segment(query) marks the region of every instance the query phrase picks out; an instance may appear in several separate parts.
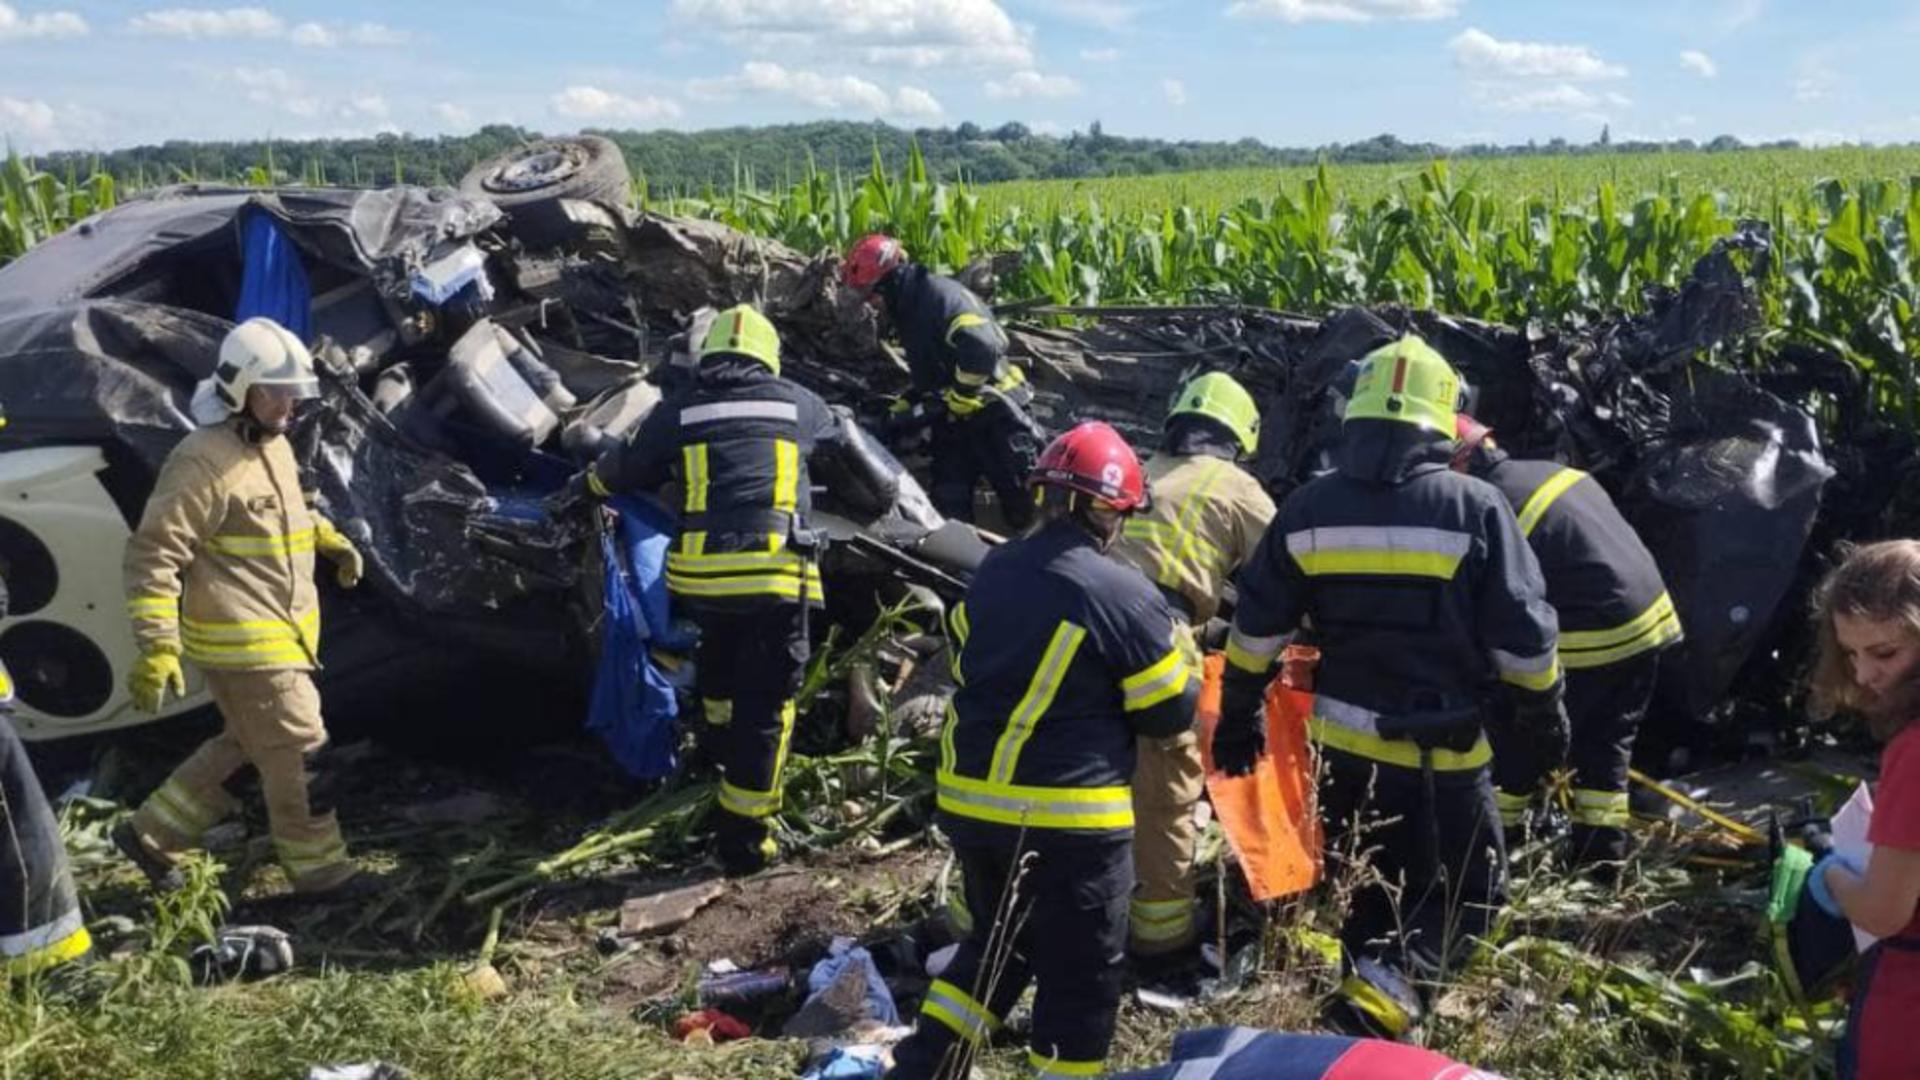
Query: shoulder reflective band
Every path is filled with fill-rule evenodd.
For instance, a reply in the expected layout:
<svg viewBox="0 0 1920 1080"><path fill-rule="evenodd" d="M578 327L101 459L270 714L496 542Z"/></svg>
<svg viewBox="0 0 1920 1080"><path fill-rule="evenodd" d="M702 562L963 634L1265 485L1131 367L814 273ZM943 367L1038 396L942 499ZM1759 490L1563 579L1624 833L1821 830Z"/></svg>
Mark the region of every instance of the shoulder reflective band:
<svg viewBox="0 0 1920 1080"><path fill-rule="evenodd" d="M944 980L935 979L929 988L921 1010L921 1014L942 1024L968 1043L980 1045L1000 1029L1001 1023L985 1006L957 986Z"/></svg>
<svg viewBox="0 0 1920 1080"><path fill-rule="evenodd" d="M707 507L709 484L708 459L708 444L701 442L683 445L682 452L684 498L684 509L687 514L704 513Z"/></svg>
<svg viewBox="0 0 1920 1080"><path fill-rule="evenodd" d="M1563 665L1570 669L1595 668L1618 662L1679 640L1684 634L1669 592L1664 592L1643 612L1625 624L1604 630L1580 631L1561 631L1559 642Z"/></svg>
<svg viewBox="0 0 1920 1080"><path fill-rule="evenodd" d="M1523 536L1529 536L1538 525L1551 505L1569 489L1587 476L1584 472L1571 468L1564 468L1551 476L1529 496L1517 515L1518 523Z"/></svg>
<svg viewBox="0 0 1920 1080"><path fill-rule="evenodd" d="M785 401L751 400L712 403L684 408L680 414L680 421L684 426L723 420L782 420L792 422L798 422L798 409L794 403Z"/></svg>
<svg viewBox="0 0 1920 1080"><path fill-rule="evenodd" d="M937 805L941 810L961 817L1014 827L1098 831L1132 828L1134 821L1131 787L1127 786L1083 788L997 784L947 771L937 775Z"/></svg>
<svg viewBox="0 0 1920 1080"><path fill-rule="evenodd" d="M1526 657L1496 649L1490 650L1489 655L1501 681L1524 689L1541 692L1551 689L1560 678L1560 666L1556 650L1551 648L1540 654Z"/></svg>
<svg viewBox="0 0 1920 1080"><path fill-rule="evenodd" d="M1018 758L1039 719L1051 705L1069 666L1086 635L1086 630L1063 620L1056 629L1036 668L1025 693L1013 711L996 745L988 776L996 784L1012 783Z"/></svg>
<svg viewBox="0 0 1920 1080"><path fill-rule="evenodd" d="M1313 527L1286 535L1288 551L1306 575L1367 575L1427 577L1452 580L1473 541L1468 533L1425 527L1387 526Z"/></svg>
<svg viewBox="0 0 1920 1080"><path fill-rule="evenodd" d="M1191 678L1191 670L1178 650L1174 649L1150 667L1127 677L1122 681L1123 709L1127 712L1142 711L1179 696L1186 688Z"/></svg>

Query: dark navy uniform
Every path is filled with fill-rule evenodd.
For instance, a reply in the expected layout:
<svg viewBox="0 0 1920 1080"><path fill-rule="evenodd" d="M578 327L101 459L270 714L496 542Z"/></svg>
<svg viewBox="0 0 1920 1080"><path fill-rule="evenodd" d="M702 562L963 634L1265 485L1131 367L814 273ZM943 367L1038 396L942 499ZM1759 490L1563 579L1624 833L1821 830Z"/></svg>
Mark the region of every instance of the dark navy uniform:
<svg viewBox="0 0 1920 1080"><path fill-rule="evenodd" d="M825 599L806 526L811 501L807 459L815 443L831 434L836 418L818 396L745 357L703 361L693 384L653 409L628 443L606 454L593 468L600 484L612 491L651 490L677 474L681 489L680 533L668 555L668 591L700 627L697 680L723 774L718 804L725 813L721 856L746 863L767 843L767 819L781 808L781 778L794 723L794 700L808 656L805 609Z"/></svg>
<svg viewBox="0 0 1920 1080"><path fill-rule="evenodd" d="M975 482L984 477L998 498L1009 523L1018 532L1032 519L1032 504L1024 486L1036 460L1037 435L1025 410L1033 395L1020 369L1005 360L1008 340L984 303L961 283L917 265L908 265L891 274L878 286L905 351L914 390L924 396L942 395L948 414L934 425L931 499L945 517L972 521Z"/></svg>
<svg viewBox="0 0 1920 1080"><path fill-rule="evenodd" d="M1320 804L1332 860L1359 849L1387 882L1404 881L1399 901L1384 887L1365 888L1357 895L1342 934L1348 953L1428 976L1448 966L1451 951L1485 930L1503 897L1504 853L1488 769L1492 755L1478 704L1483 684L1496 676L1517 699L1524 719L1560 709L1555 617L1536 561L1498 490L1449 469L1451 438L1395 421L1349 418L1334 470L1291 494L1243 573L1229 652L1229 692L1262 682L1288 634L1305 625L1321 652L1311 730L1326 764ZM1353 846L1355 826L1367 831Z"/></svg>
<svg viewBox="0 0 1920 1080"><path fill-rule="evenodd" d="M1628 774L1633 744L1655 687L1661 651L1683 639L1681 623L1654 558L1597 481L1582 472L1551 461L1513 459L1498 447L1482 446L1468 461L1469 473L1496 486L1514 508L1520 529L1538 558L1560 626L1559 653L1566 672L1566 697L1573 735L1569 760L1575 772L1573 845L1577 857L1615 861L1625 856L1628 819ZM1503 822L1517 825L1534 793L1538 765L1527 759L1526 747L1499 745L1495 768Z"/></svg>
<svg viewBox="0 0 1920 1080"><path fill-rule="evenodd" d="M956 1040L978 1046L995 1032L1030 980L1037 982L1030 1059L1041 1076L1099 1076L1111 1038L1121 989L1131 876L1132 783L1136 736L1168 737L1188 729L1200 681L1175 642L1172 617L1161 594L1137 571L1106 558L1083 528L1063 520L997 549L986 559L950 620L959 684L942 736L938 784L939 819L960 860L973 927L951 965L928 991L917 1033L897 1050L894 1078L930 1078ZM995 931L1016 930L1003 963ZM1017 896L1009 903L1007 885L1017 877Z"/></svg>

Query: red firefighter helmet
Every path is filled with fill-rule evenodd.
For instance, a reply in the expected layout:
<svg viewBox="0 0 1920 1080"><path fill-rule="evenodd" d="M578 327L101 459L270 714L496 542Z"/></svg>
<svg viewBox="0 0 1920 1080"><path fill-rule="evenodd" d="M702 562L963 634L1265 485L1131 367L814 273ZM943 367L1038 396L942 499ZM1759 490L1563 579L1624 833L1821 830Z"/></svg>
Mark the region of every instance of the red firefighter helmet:
<svg viewBox="0 0 1920 1080"><path fill-rule="evenodd" d="M906 252L897 240L889 236L875 233L865 236L852 247L840 268L841 280L849 286L863 292L871 290L895 270L907 263Z"/></svg>
<svg viewBox="0 0 1920 1080"><path fill-rule="evenodd" d="M1150 501L1143 468L1133 449L1115 429L1103 422L1089 421L1080 424L1052 441L1038 459L1029 481L1032 486L1054 486L1096 497L1122 513L1145 509Z"/></svg>

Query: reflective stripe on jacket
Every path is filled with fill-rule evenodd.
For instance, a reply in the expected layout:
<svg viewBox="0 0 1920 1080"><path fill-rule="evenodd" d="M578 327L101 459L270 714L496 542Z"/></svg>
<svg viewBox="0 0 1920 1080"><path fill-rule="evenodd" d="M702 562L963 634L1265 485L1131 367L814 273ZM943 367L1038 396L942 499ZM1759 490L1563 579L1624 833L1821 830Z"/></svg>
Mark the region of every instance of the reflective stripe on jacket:
<svg viewBox="0 0 1920 1080"><path fill-rule="evenodd" d="M1549 461L1514 459L1501 450L1482 450L1474 455L1470 471L1497 487L1513 506L1522 531L1542 566L1548 597L1559 616L1561 663L1569 669L1601 667L1673 645L1684 637L1680 621L1653 556L1598 482L1581 471Z"/></svg>
<svg viewBox="0 0 1920 1080"><path fill-rule="evenodd" d="M1162 454L1148 463L1147 474L1153 501L1149 511L1131 516L1111 551L1113 557L1138 569L1156 584L1184 598L1193 623L1202 626L1215 615L1230 575L1250 558L1275 513L1275 505L1259 482L1235 463L1207 454L1183 455Z"/></svg>
<svg viewBox="0 0 1920 1080"><path fill-rule="evenodd" d="M882 288L908 364L913 387L922 391L942 391L954 385L971 391L992 384L1004 390L1019 385L1025 379L1003 359L1008 347L1007 337L983 301L953 278L933 273L925 267L911 264L892 276Z"/></svg>
<svg viewBox="0 0 1920 1080"><path fill-rule="evenodd" d="M949 833L985 830L1004 836L1023 828L1109 835L1131 830L1135 736L1167 737L1189 728L1200 679L1175 643L1167 602L1138 572L1104 557L1081 527L1058 521L1030 537L1003 544L988 556L949 621L959 683L942 736L937 801Z"/></svg>
<svg viewBox="0 0 1920 1080"><path fill-rule="evenodd" d="M203 667L233 670L311 669L318 666L320 611L313 575L316 545L333 527L306 505L289 439L278 435L253 443L242 435L239 420L195 430L176 447L165 461L124 557L124 582L135 635L143 650L176 651Z"/></svg>

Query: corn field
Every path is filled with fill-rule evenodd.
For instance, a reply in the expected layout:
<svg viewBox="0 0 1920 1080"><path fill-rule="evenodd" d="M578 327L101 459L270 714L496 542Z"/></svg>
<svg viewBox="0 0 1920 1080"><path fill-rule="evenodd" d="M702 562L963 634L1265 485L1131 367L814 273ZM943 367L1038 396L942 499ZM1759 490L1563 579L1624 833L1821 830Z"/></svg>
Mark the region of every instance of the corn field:
<svg viewBox="0 0 1920 1080"><path fill-rule="evenodd" d="M36 169L29 161L10 151L0 167L0 266L39 242L91 214L112 207L117 201L113 177L97 172L82 181L70 173L64 179Z"/></svg>

